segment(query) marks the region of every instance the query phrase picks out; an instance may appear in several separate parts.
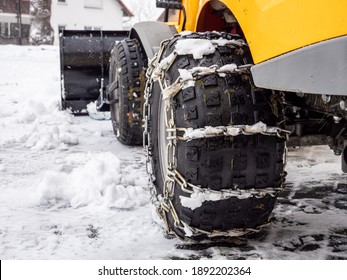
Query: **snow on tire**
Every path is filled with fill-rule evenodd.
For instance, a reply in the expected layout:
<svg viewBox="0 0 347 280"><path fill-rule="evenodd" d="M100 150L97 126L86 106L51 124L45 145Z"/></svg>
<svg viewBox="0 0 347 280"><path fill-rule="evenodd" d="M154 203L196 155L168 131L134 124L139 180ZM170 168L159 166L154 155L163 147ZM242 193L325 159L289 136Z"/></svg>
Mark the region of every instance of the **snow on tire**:
<svg viewBox="0 0 347 280"><path fill-rule="evenodd" d="M112 124L115 135L120 142L127 145L141 145L143 137L142 124L143 93L145 84L145 77L146 57L140 45L136 39L126 39L117 43L111 52L110 67L110 83L118 80L118 87L112 94L112 100L117 100L118 102L110 105Z"/></svg>
<svg viewBox="0 0 347 280"><path fill-rule="evenodd" d="M149 79L147 86L148 95L147 124L149 137L147 141L149 153L152 186L156 194L155 200L160 215L164 220L170 232L182 238L187 237L197 239L222 235L227 236L242 235L250 231L258 229L269 221L269 217L274 207L278 191L282 188L284 180L284 160L285 140L280 137L258 133L247 135L213 137L209 138L203 137L189 141L182 140L181 130L191 129L223 127L263 123L277 128L283 120L282 110L278 100L271 91L258 89L253 84L249 72L241 68L251 62L248 48L238 36L222 33L211 32L177 35L163 45L157 58L152 61L147 74ZM167 129L170 124L175 129ZM177 81L182 82L177 87Z"/></svg>

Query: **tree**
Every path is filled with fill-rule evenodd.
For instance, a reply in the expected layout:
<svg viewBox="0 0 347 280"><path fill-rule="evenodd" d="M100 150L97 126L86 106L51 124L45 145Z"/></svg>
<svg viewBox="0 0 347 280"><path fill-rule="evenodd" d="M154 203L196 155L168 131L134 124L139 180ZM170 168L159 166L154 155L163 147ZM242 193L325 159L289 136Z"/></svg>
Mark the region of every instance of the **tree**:
<svg viewBox="0 0 347 280"><path fill-rule="evenodd" d="M154 0L140 0L142 1L134 0L123 0L133 13L135 15L127 21L124 22L124 28L127 29L131 28L134 23L145 21L156 21L163 11L163 9L156 8L156 1Z"/></svg>
<svg viewBox="0 0 347 280"><path fill-rule="evenodd" d="M35 45L42 45L40 44L52 45L54 40L54 32L52 27L50 23L51 13L50 11L51 7L51 0L30 0L30 8L31 22L29 40L30 44Z"/></svg>

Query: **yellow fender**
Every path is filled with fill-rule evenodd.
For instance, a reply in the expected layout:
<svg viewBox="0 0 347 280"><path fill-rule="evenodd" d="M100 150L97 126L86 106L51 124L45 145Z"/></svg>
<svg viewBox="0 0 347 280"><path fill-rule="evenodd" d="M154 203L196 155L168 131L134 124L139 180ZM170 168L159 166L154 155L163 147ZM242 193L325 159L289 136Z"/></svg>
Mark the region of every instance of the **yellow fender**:
<svg viewBox="0 0 347 280"><path fill-rule="evenodd" d="M203 0L182 0L187 16L185 29L192 31L228 31L234 22L239 26L250 48L254 64L251 70L254 82L257 87L277 90L318 94L347 95L347 80L345 74L347 70L347 0L342 0ZM182 30L182 12L177 31ZM228 24L224 18L231 19Z"/></svg>
<svg viewBox="0 0 347 280"><path fill-rule="evenodd" d="M241 27L251 50L254 63L258 63L305 46L347 34L347 0L271 0L183 0L182 4L186 7L187 16L186 29L193 31L212 31L215 26L214 22L210 22L206 21L207 15L209 11L210 2L220 2L226 5L234 15Z"/></svg>

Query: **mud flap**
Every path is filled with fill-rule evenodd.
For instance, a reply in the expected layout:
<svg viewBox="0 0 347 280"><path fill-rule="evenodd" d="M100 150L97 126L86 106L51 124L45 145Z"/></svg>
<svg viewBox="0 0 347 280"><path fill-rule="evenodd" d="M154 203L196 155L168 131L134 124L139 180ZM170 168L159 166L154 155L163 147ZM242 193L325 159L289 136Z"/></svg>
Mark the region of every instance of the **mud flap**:
<svg viewBox="0 0 347 280"><path fill-rule="evenodd" d="M69 109L72 113L77 115L82 114L87 114L87 105L91 102L98 100L97 105L98 110L103 111L107 111L109 106L105 103L105 90L108 83L108 74L110 53L112 49L114 42L122 40L128 37L129 31L90 31L80 30L82 31L62 30L60 36L60 58L61 80L61 101L63 110Z"/></svg>

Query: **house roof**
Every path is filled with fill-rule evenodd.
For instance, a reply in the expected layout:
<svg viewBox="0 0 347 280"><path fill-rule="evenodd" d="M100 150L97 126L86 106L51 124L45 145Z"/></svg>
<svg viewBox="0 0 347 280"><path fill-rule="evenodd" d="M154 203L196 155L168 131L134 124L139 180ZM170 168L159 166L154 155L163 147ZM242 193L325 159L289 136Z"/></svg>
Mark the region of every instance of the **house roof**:
<svg viewBox="0 0 347 280"><path fill-rule="evenodd" d="M134 15L124 3L122 0L117 0L123 9L124 13L127 17L133 17Z"/></svg>

